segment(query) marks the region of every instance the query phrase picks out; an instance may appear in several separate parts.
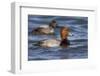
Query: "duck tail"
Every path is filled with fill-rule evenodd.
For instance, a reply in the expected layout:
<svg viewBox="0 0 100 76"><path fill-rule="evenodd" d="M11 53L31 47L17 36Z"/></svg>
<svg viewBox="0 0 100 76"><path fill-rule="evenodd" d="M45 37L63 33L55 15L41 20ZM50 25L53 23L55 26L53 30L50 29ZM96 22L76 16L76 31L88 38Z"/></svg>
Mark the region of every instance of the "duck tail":
<svg viewBox="0 0 100 76"><path fill-rule="evenodd" d="M40 41L37 42L32 44L35 46L40 46L44 43Z"/></svg>

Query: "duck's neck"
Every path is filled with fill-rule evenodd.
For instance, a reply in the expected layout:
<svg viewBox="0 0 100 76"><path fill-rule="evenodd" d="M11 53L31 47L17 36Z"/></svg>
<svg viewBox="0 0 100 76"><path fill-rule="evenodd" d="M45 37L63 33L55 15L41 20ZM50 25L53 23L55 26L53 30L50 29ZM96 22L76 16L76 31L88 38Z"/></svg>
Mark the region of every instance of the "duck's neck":
<svg viewBox="0 0 100 76"><path fill-rule="evenodd" d="M49 27L51 30L54 29L52 26L49 26Z"/></svg>
<svg viewBox="0 0 100 76"><path fill-rule="evenodd" d="M54 29L55 28L54 24L50 23L49 25L50 29Z"/></svg>
<svg viewBox="0 0 100 76"><path fill-rule="evenodd" d="M61 46L68 46L70 44L67 38L66 39L62 39L60 45Z"/></svg>

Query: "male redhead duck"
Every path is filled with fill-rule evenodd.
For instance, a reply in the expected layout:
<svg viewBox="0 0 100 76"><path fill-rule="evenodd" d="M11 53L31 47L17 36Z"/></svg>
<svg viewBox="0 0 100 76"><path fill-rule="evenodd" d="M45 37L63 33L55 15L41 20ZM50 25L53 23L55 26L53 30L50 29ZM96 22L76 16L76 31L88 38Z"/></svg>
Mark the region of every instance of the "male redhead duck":
<svg viewBox="0 0 100 76"><path fill-rule="evenodd" d="M56 27L57 23L55 20L53 20L48 24L50 25L41 25L41 26L37 28L32 30L32 34L54 34L54 28Z"/></svg>
<svg viewBox="0 0 100 76"><path fill-rule="evenodd" d="M69 33L69 28L67 27L62 27L60 30L60 34L61 40L59 40L55 38L56 39L52 39L44 40L39 42L39 46L46 47L59 47L57 46L66 47L69 45L70 45L70 43L68 39Z"/></svg>

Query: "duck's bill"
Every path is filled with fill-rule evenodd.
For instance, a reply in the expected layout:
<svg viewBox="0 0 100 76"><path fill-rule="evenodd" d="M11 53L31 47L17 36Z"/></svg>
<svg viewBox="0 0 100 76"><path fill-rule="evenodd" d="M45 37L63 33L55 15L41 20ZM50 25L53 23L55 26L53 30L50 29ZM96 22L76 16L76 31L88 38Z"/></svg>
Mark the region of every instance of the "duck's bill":
<svg viewBox="0 0 100 76"><path fill-rule="evenodd" d="M73 36L73 33L69 33L69 36Z"/></svg>

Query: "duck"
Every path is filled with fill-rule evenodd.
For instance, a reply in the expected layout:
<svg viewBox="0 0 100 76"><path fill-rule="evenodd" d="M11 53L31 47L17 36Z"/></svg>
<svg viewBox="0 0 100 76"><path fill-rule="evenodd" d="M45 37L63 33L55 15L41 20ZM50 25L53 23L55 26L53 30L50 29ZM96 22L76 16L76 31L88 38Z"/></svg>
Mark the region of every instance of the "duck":
<svg viewBox="0 0 100 76"><path fill-rule="evenodd" d="M61 39L57 39L57 38L50 39L39 41L38 45L39 43L39 46L44 47L60 47L58 46L62 47L66 47L70 45L70 43L68 39L69 33L70 31L68 27L61 27L60 31L60 35Z"/></svg>
<svg viewBox="0 0 100 76"><path fill-rule="evenodd" d="M57 25L57 24L56 20L52 20L49 24L50 25L42 25L37 28L32 30L32 34L54 34L54 29Z"/></svg>

